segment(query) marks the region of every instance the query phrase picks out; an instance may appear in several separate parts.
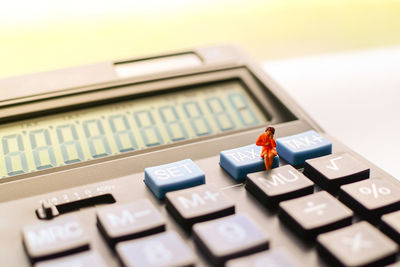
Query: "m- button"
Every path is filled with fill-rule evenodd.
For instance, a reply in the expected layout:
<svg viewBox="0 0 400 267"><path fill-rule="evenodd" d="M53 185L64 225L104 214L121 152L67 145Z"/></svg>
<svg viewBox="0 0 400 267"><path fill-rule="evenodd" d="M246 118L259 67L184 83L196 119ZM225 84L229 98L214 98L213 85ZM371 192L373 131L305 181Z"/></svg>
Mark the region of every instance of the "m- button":
<svg viewBox="0 0 400 267"><path fill-rule="evenodd" d="M100 231L111 247L114 247L117 242L123 241L161 232L165 230L165 221L160 213L148 199L137 200L137 201L125 204L100 208L97 213L97 224Z"/></svg>
<svg viewBox="0 0 400 267"><path fill-rule="evenodd" d="M172 191L183 189L199 185L205 183L205 174L193 161L189 159L179 161L153 167L145 168L145 177L144 182L154 194L157 198L161 199L164 198L166 193Z"/></svg>
<svg viewBox="0 0 400 267"><path fill-rule="evenodd" d="M223 195L215 186L206 184L192 188L167 193L166 198L166 208L173 216L186 230L190 230L191 226L195 223L218 218L224 216L230 215L235 213L235 207L232 201Z"/></svg>
<svg viewBox="0 0 400 267"><path fill-rule="evenodd" d="M78 220L75 216L67 216L62 218L58 218L50 222L42 222L37 224L26 226L23 230L23 241L25 249L32 263L33 262L48 259L73 253L89 249L89 240L84 230Z"/></svg>

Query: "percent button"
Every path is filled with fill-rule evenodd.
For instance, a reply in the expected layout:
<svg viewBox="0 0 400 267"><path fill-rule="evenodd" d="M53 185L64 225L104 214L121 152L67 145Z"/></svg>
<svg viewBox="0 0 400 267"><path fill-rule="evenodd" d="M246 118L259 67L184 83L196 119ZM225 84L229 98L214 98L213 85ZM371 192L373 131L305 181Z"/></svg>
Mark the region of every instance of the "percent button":
<svg viewBox="0 0 400 267"><path fill-rule="evenodd" d="M339 199L351 208L357 213L366 219L372 222L376 222L382 214L388 213L396 210L400 208L400 189L399 185L393 184L386 179L378 178L374 178L342 186L340 192Z"/></svg>

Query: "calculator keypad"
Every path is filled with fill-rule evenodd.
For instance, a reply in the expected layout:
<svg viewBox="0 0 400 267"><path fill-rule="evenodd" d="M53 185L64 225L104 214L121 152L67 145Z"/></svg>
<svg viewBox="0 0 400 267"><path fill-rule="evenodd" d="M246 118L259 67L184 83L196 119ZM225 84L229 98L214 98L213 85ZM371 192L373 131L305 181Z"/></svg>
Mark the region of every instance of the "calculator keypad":
<svg viewBox="0 0 400 267"><path fill-rule="evenodd" d="M225 196L222 192L212 185L203 185L195 187L167 193L166 198L166 208L185 229L189 230L194 223L215 219L220 217L230 215L235 213L235 207L233 202Z"/></svg>
<svg viewBox="0 0 400 267"><path fill-rule="evenodd" d="M313 187L314 183L307 178L293 167L289 165L285 165L271 170L272 171L265 171L248 174L246 181L246 189L250 192L263 204L267 207L276 208L279 202L312 193L314 189Z"/></svg>
<svg viewBox="0 0 400 267"><path fill-rule="evenodd" d="M179 236L178 234L172 231L168 231L166 232L146 237L135 240L122 242L116 245L116 251L123 265L128 267L133 266L158 266L162 267L173 266L194 266L195 256L189 248Z"/></svg>
<svg viewBox="0 0 400 267"><path fill-rule="evenodd" d="M74 215L65 216L49 222L42 222L32 225L26 226L23 230L23 240L26 251L32 262L45 259L48 259L89 249L89 240L87 235L79 220Z"/></svg>
<svg viewBox="0 0 400 267"><path fill-rule="evenodd" d="M321 191L316 193L299 198L285 201L280 203L280 213L279 215L282 221L287 224L295 230L295 232L304 237L312 238L321 233L332 230L351 224L353 213L351 210L325 191Z"/></svg>
<svg viewBox="0 0 400 267"><path fill-rule="evenodd" d="M365 164L356 159L348 153L342 153L340 154L334 154L307 160L305 161L304 174L325 190L335 193L341 185L352 183L369 178L370 172L370 168Z"/></svg>
<svg viewBox="0 0 400 267"><path fill-rule="evenodd" d="M393 212L382 216L382 231L384 231L388 236L394 240L399 244L400 244L400 209L399 211Z"/></svg>
<svg viewBox="0 0 400 267"><path fill-rule="evenodd" d="M207 222L195 224L193 228L195 242L212 265L221 265L228 260L234 258L265 250L269 248L269 237L255 224L251 218L244 214L238 214Z"/></svg>
<svg viewBox="0 0 400 267"><path fill-rule="evenodd" d="M145 236L163 231L165 230L165 220L158 210L154 206L148 199L142 199L134 202L107 207L102 208L97 211L97 224L100 231L111 247L113 247L117 242Z"/></svg>
<svg viewBox="0 0 400 267"><path fill-rule="evenodd" d="M398 248L396 244L380 232L370 224L364 221L363 221L335 231L319 235L317 239L318 243L318 248L321 254L334 264L344 266L383 266L394 261Z"/></svg>

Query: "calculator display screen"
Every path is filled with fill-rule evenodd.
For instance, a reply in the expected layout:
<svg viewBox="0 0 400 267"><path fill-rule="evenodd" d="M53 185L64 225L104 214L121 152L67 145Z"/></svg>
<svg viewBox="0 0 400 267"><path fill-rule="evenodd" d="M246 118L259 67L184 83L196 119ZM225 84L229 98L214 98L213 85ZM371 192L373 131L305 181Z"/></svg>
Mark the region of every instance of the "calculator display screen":
<svg viewBox="0 0 400 267"><path fill-rule="evenodd" d="M268 120L261 110L255 103L239 81L228 81L220 83L192 87L188 89L138 98L121 102L56 114L33 119L0 125L0 179L12 176L89 160L103 157L180 141L263 124Z"/></svg>

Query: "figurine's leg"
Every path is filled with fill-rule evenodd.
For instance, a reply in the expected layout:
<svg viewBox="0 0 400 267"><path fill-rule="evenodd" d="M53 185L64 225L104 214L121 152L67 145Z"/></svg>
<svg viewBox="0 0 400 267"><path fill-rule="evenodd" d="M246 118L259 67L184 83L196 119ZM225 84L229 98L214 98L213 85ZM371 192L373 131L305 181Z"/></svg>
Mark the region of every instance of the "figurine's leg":
<svg viewBox="0 0 400 267"><path fill-rule="evenodd" d="M267 170L270 170L272 167L273 163L274 155L273 153L269 153L266 158L268 159L268 166Z"/></svg>

